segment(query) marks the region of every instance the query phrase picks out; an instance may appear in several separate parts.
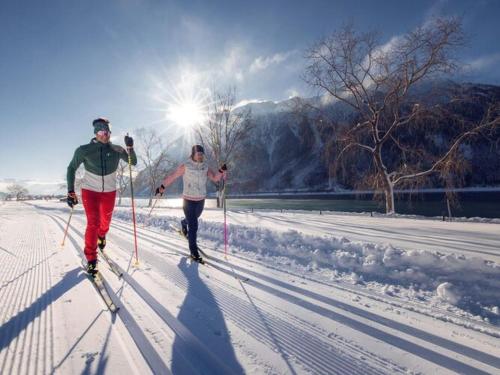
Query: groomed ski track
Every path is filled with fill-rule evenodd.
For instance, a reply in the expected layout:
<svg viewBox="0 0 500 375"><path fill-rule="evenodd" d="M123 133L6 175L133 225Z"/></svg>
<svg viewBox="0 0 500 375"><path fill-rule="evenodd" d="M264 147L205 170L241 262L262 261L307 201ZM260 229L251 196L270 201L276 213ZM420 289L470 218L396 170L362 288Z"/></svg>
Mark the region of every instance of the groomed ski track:
<svg viewBox="0 0 500 375"><path fill-rule="evenodd" d="M0 373L97 373L220 374L257 373L330 374L453 373L482 374L500 372L497 337L448 322L438 320L419 312L418 307L395 306L393 299L373 295L352 285L325 284L302 278L255 261L231 255L226 262L221 254L206 246L204 250L214 259L206 266L190 263L186 256L186 242L175 233L138 227L140 265L134 268L132 226L128 223L114 219L105 250L125 273L121 281L100 262L100 268L112 293L112 299L120 309L116 315L109 313L80 268L85 220L82 210L75 212L65 248L60 245L69 211L61 205L8 203L0 207L0 259L5 266L0 273L1 286Z"/></svg>

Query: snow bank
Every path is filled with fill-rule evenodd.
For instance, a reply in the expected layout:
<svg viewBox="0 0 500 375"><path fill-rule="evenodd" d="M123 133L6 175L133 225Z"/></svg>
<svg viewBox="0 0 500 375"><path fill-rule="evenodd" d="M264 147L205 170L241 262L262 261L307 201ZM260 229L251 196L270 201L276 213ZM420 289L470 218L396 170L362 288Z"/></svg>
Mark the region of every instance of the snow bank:
<svg viewBox="0 0 500 375"><path fill-rule="evenodd" d="M394 286L405 288L413 293L417 291L429 292L439 300L466 310L480 310L497 311L500 304L500 265L477 257L467 258L461 255L419 250L406 250L395 248L389 244L380 244L352 241L344 237L330 236L315 236L305 235L293 230L283 232L238 225L229 225L229 234L230 248L233 253L243 253L248 257L269 262L280 267L293 268L311 272L316 270L329 271L333 278L342 278L355 284L374 282L379 283L381 292L393 295ZM219 223L200 220L199 236L202 241L211 241L219 249L223 248L223 226ZM170 225L179 226L179 218L172 216L156 216L148 218L145 214L137 214L138 222L170 231ZM115 212L115 218L130 221L130 211Z"/></svg>
<svg viewBox="0 0 500 375"><path fill-rule="evenodd" d="M444 282L438 286L436 292L439 298L454 305L458 304L459 303L461 298L459 290L458 290L449 282Z"/></svg>

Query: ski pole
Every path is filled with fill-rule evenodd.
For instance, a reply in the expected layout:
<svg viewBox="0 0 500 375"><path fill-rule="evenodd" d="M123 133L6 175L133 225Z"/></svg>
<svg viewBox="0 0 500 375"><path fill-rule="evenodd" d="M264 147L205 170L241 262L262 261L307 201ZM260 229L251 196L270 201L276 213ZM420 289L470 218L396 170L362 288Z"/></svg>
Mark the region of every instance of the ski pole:
<svg viewBox="0 0 500 375"><path fill-rule="evenodd" d="M147 216L142 225L142 228L145 228L148 222L152 212L156 205L159 199L157 196Z"/></svg>
<svg viewBox="0 0 500 375"><path fill-rule="evenodd" d="M161 196L160 194L160 196L156 196L156 197L151 209L150 210L147 217L149 220L149 216L150 217L152 212Z"/></svg>
<svg viewBox="0 0 500 375"><path fill-rule="evenodd" d="M134 236L135 258L135 265L137 266L139 265L138 256L137 236L136 225L135 205L134 200L133 184L132 175L132 164L130 152L130 148L128 148L128 162L130 178L131 202L132 204L133 228L134 230ZM128 137L128 132L127 135Z"/></svg>
<svg viewBox="0 0 500 375"><path fill-rule="evenodd" d="M227 261L227 257L228 237L227 223L226 206L226 186L227 172L226 170L226 175L223 180L223 195L224 223L224 239L225 251L224 249L225 254L225 258Z"/></svg>
<svg viewBox="0 0 500 375"><path fill-rule="evenodd" d="M75 208L71 207L70 215L68 220L64 234L64 236L61 244L62 248L65 244L65 240L67 236L68 231L71 219L73 214L74 209Z"/></svg>

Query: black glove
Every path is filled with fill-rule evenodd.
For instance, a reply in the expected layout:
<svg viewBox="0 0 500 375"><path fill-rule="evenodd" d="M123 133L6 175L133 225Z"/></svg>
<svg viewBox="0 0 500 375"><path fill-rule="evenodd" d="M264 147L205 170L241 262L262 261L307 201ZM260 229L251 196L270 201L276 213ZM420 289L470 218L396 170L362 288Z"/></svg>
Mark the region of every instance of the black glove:
<svg viewBox="0 0 500 375"><path fill-rule="evenodd" d="M227 167L225 163L219 168L219 172L222 173L224 172L222 171L227 171Z"/></svg>
<svg viewBox="0 0 500 375"><path fill-rule="evenodd" d="M160 194L160 196L162 196L164 191L165 191L165 187L162 183L162 185L156 189L155 194L156 195Z"/></svg>
<svg viewBox="0 0 500 375"><path fill-rule="evenodd" d="M133 138L127 135L124 137L124 141L127 148L132 148L134 143Z"/></svg>
<svg viewBox="0 0 500 375"><path fill-rule="evenodd" d="M78 198L75 192L73 191L69 191L67 195L67 203L72 209L77 203L78 205Z"/></svg>

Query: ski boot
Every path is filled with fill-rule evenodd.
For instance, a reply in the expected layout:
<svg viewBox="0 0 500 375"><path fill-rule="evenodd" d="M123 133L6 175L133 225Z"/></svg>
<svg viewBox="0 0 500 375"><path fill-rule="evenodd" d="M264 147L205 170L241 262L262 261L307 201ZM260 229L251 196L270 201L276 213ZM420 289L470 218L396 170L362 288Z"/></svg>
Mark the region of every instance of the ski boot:
<svg viewBox="0 0 500 375"><path fill-rule="evenodd" d="M95 261L89 261L87 264L87 268L86 268L88 275L95 278L98 272L97 267L97 260L93 260Z"/></svg>
<svg viewBox="0 0 500 375"><path fill-rule="evenodd" d="M188 236L188 232L187 223L186 219L182 219L181 222L181 232L183 236L187 238Z"/></svg>
<svg viewBox="0 0 500 375"><path fill-rule="evenodd" d="M101 251L105 248L106 244L106 238L105 236L103 237L98 236L98 240L97 244L99 248Z"/></svg>

